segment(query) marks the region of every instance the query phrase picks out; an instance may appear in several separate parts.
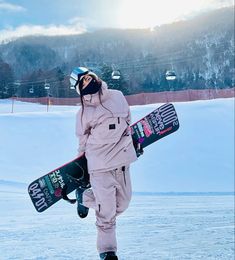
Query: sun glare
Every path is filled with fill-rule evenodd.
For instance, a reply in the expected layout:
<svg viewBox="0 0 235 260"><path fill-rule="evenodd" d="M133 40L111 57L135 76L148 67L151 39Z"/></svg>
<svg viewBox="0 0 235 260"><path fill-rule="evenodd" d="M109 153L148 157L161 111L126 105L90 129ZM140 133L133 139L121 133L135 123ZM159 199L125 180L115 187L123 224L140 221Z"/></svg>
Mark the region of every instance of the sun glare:
<svg viewBox="0 0 235 260"><path fill-rule="evenodd" d="M119 11L119 26L122 28L152 28L158 25L169 23L171 23L177 20L182 19L188 15L194 12L200 11L204 7L206 7L205 4L208 1L198 0L180 0L176 1L150 0L139 1L135 0L122 0Z"/></svg>

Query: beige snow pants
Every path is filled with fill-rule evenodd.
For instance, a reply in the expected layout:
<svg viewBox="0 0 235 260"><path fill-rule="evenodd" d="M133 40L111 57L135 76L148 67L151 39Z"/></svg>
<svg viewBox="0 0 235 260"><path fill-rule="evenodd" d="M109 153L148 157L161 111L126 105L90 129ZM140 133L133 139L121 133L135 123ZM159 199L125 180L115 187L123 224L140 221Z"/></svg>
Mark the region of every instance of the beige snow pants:
<svg viewBox="0 0 235 260"><path fill-rule="evenodd" d="M95 209L96 216L97 236L97 249L99 253L110 251L117 252L116 227L116 217L128 208L129 203L131 199L132 190L129 169L129 165L102 173L100 172L90 174L91 189L86 190L83 195L83 205L89 208Z"/></svg>

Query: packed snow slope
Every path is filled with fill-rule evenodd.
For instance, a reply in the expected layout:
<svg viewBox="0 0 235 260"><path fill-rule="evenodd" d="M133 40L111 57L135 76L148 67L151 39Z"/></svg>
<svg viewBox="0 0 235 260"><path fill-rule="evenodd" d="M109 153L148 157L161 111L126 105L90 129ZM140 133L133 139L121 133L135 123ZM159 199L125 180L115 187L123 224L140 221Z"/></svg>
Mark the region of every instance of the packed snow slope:
<svg viewBox="0 0 235 260"><path fill-rule="evenodd" d="M178 131L160 140L146 149L143 155L132 165L131 170L134 191L139 192L228 192L233 191L234 179L234 98L203 101L174 103L180 122L180 127ZM45 105L16 102L14 106L14 113L11 113L12 103L8 100L0 100L0 185L2 190L8 186L14 184L15 188L28 184L36 178L69 161L76 157L78 141L75 135L75 116L79 107L57 106L50 106L48 113ZM152 104L143 106L131 106L133 123L162 104Z"/></svg>

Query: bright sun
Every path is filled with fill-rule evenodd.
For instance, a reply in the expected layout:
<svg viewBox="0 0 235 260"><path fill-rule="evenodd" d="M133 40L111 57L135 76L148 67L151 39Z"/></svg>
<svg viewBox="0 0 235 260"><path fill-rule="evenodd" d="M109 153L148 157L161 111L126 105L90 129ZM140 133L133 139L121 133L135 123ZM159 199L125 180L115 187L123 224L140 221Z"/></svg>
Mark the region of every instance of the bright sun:
<svg viewBox="0 0 235 260"><path fill-rule="evenodd" d="M119 19L118 23L121 28L151 28L157 25L166 23L170 23L178 19L183 18L193 12L200 10L203 6L204 8L207 1L199 0L173 0L169 1L163 0L122 0L120 5L119 14Z"/></svg>

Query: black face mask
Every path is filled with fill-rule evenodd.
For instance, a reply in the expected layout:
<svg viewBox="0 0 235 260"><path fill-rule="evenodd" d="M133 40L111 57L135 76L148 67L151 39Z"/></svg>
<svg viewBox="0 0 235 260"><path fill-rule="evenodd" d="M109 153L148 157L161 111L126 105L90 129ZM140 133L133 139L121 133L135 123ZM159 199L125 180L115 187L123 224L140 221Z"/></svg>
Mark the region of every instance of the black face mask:
<svg viewBox="0 0 235 260"><path fill-rule="evenodd" d="M88 85L87 84L86 88L80 90L81 97L82 96L90 94L93 94L97 93L100 89L101 88L101 84L94 79L92 79Z"/></svg>

